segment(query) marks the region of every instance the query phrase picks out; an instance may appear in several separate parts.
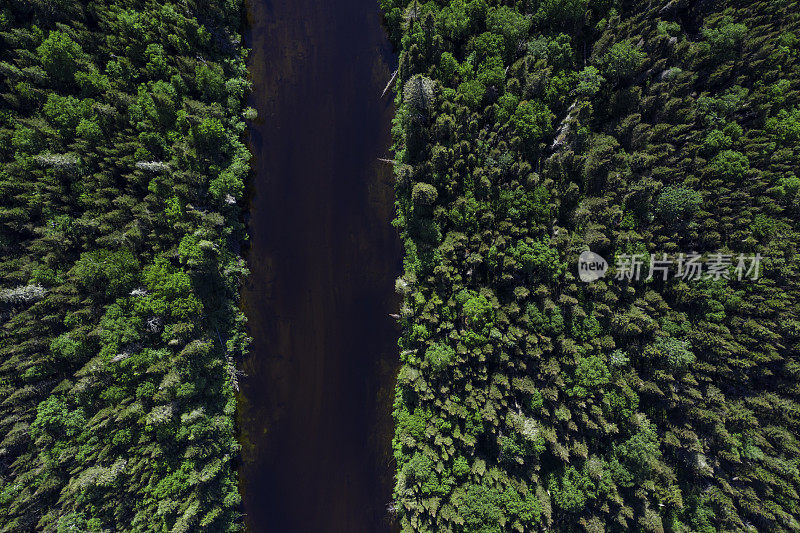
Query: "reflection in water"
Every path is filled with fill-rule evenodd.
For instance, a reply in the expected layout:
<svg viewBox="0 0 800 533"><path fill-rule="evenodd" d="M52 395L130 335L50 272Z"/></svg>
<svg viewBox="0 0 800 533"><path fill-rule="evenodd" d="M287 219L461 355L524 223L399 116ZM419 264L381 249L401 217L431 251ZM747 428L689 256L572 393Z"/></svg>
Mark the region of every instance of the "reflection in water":
<svg viewBox="0 0 800 533"><path fill-rule="evenodd" d="M390 445L392 429L391 408L397 357L395 321L388 316L399 304L393 292L395 278L400 272L401 248L395 230L389 225L394 213L390 170L376 160L388 153L392 97L379 98L394 68L391 48L382 29L377 1L249 0L250 67L254 86L250 104L259 111L259 119L251 128L250 139L255 158L249 226L250 240L248 255L251 278L242 298L254 342L249 359L242 365L239 423L243 448L240 476L247 524L251 532L390 532L386 509L391 497L393 468Z"/></svg>

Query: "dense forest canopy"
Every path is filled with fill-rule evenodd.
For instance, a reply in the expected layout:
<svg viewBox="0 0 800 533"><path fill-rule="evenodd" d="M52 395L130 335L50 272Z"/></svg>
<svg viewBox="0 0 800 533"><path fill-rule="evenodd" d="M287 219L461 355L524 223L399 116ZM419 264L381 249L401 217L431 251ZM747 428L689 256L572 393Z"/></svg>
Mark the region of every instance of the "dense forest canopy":
<svg viewBox="0 0 800 533"><path fill-rule="evenodd" d="M393 507L405 532L608 531L800 531L800 278L798 271L800 180L800 5L796 0L712 1L518 0L379 0L400 55L393 127L398 226L405 245L404 273L396 282L403 299L393 447L397 468ZM250 154L240 139L253 112L242 104L250 87L240 35L240 0L6 0L0 11L0 531L237 531L242 527L235 463L239 448L234 431L236 360L247 348L245 320L238 308L238 288L247 271L238 249L246 237L240 214ZM626 275L632 257L650 265L662 258L694 255L705 276ZM578 257L606 258L609 272L588 283L578 276ZM742 270L742 257L759 259L760 271Z"/></svg>
<svg viewBox="0 0 800 533"><path fill-rule="evenodd" d="M485 533L513 531L800 531L800 404L798 229L800 149L800 6L795 0L723 1L493 0L380 1L400 54L394 134L398 226L405 242L405 267L396 287L404 296L400 346L403 365L396 386L394 451L397 465L394 508L405 531ZM645 260L699 253L708 273L698 279L618 276L620 258L635 256ZM587 284L577 278L578 255L589 250L609 260L609 274ZM760 258L760 274L736 275L737 257Z"/></svg>
<svg viewBox="0 0 800 533"><path fill-rule="evenodd" d="M249 152L240 139L252 111L242 108L249 85L240 37L240 0L121 1L11 0L0 3L0 531L231 531L240 529L239 495L233 462L239 453L233 429L236 379L234 358L246 348L245 322L237 306L239 284L246 271L238 250L244 235L239 206L249 165Z"/></svg>

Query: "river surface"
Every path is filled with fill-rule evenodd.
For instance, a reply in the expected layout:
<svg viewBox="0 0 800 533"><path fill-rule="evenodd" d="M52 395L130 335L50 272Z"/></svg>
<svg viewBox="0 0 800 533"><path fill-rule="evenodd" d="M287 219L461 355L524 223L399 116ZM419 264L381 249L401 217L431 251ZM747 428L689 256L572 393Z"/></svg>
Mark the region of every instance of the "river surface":
<svg viewBox="0 0 800 533"><path fill-rule="evenodd" d="M391 119L394 111L390 96L380 97L396 63L382 26L377 0L249 0L246 45L253 50L249 62L253 85L250 103L260 115L249 131L254 160L249 221L250 246L246 252L251 275L242 297L253 342L250 355L241 366L238 424L243 447L240 480L246 524L252 533L364 533L393 531L386 508L390 502L394 468L391 453L393 387L397 369L397 324L390 316L400 303L394 293L394 279L400 274L402 250L394 227L391 170L376 159L389 154Z"/></svg>

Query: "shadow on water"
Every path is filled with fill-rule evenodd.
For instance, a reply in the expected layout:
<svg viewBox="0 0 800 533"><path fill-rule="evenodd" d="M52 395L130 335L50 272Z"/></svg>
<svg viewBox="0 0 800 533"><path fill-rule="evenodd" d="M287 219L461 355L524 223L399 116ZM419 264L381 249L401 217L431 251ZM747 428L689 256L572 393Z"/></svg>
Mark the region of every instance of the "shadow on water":
<svg viewBox="0 0 800 533"><path fill-rule="evenodd" d="M397 369L397 324L389 316L400 304L394 293L394 279L400 274L402 249L394 227L391 170L376 160L389 154L392 97L379 98L396 62L381 23L377 0L248 0L247 46L253 50L249 62L253 84L250 102L260 115L249 131L254 160L250 209L248 261L251 275L242 297L253 341L250 357L240 366L247 376L240 379L239 418L240 438L243 446L239 477L249 532L342 533L385 532L395 529L388 517L394 468L391 453L393 387Z"/></svg>

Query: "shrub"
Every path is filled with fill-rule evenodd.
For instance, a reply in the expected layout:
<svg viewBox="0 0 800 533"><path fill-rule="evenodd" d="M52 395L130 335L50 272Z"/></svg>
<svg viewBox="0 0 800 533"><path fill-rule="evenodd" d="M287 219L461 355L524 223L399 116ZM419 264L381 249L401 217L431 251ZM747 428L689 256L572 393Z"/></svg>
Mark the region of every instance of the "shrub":
<svg viewBox="0 0 800 533"><path fill-rule="evenodd" d="M695 360L695 355L691 352L689 342L680 340L670 337L661 337L654 342L652 346L658 357L665 361L670 369L681 370L688 368Z"/></svg>
<svg viewBox="0 0 800 533"><path fill-rule="evenodd" d="M432 205L437 200L438 194L437 190L433 185L426 183L419 182L414 184L412 191L412 201L416 207L417 206L427 207Z"/></svg>
<svg viewBox="0 0 800 533"><path fill-rule="evenodd" d="M104 293L110 297L120 296L129 292L137 282L140 269L139 264L133 253L125 249L114 251L103 249L90 252L84 252L72 268L71 273L76 279L80 285L91 292L97 292Z"/></svg>
<svg viewBox="0 0 800 533"><path fill-rule="evenodd" d="M195 138L200 145L210 150L217 150L226 138L225 127L219 119L213 118L205 118L195 127Z"/></svg>
<svg viewBox="0 0 800 533"><path fill-rule="evenodd" d="M46 72L58 80L63 82L72 81L84 54L79 44L72 40L70 36L60 31L51 31L48 36L37 49L37 53L43 67Z"/></svg>
<svg viewBox="0 0 800 533"><path fill-rule="evenodd" d="M576 93L581 96L589 97L593 96L600 91L602 85L605 80L596 67L592 66L586 66L579 74L579 81L576 89Z"/></svg>
<svg viewBox="0 0 800 533"><path fill-rule="evenodd" d="M577 397L586 397L609 383L611 374L604 361L598 356L585 357L579 361L575 371L575 383L570 392Z"/></svg>
<svg viewBox="0 0 800 533"><path fill-rule="evenodd" d="M702 202L702 198L701 193L692 189L680 186L666 186L658 198L655 210L656 214L665 222L672 223L685 220L691 217L696 211Z"/></svg>
<svg viewBox="0 0 800 533"><path fill-rule="evenodd" d="M712 159L708 167L711 174L720 177L732 180L741 180L750 169L750 164L748 158L742 153L732 150L724 150Z"/></svg>
<svg viewBox="0 0 800 533"><path fill-rule="evenodd" d="M447 345L439 343L434 343L428 347L425 353L425 359L431 366L434 372L439 372L451 364L455 356L455 352L453 348Z"/></svg>
<svg viewBox="0 0 800 533"><path fill-rule="evenodd" d="M497 117L500 122L503 123L507 122L517 107L519 102L519 98L510 92L506 92L498 99L497 104L498 107L497 112Z"/></svg>
<svg viewBox="0 0 800 533"><path fill-rule="evenodd" d="M583 18L589 4L589 0L544 0L539 3L539 7L535 15L535 19L540 22L549 25L554 28L558 28L564 26L571 26Z"/></svg>
<svg viewBox="0 0 800 533"><path fill-rule="evenodd" d="M599 62L600 68L607 77L619 81L625 80L634 74L647 57L645 53L636 46L627 41L614 43L610 48L601 58Z"/></svg>
<svg viewBox="0 0 800 533"><path fill-rule="evenodd" d="M515 132L531 147L540 141L552 128L552 121L554 117L548 106L537 100L532 101L525 101L520 103L511 117L510 122Z"/></svg>
<svg viewBox="0 0 800 533"><path fill-rule="evenodd" d="M800 107L796 107L790 111L783 108L776 117L768 119L765 126L768 131L774 134L781 143L787 146L800 142Z"/></svg>
<svg viewBox="0 0 800 533"><path fill-rule="evenodd" d="M505 69L502 60L498 57L490 57L480 64L477 75L477 79L486 86L499 85L503 84L505 77Z"/></svg>
<svg viewBox="0 0 800 533"><path fill-rule="evenodd" d="M55 93L50 93L42 109L43 113L50 121L54 125L61 131L62 135L73 133L75 128L81 119L81 102L73 96L62 96Z"/></svg>
<svg viewBox="0 0 800 533"><path fill-rule="evenodd" d="M439 70L442 80L446 82L452 81L458 71L458 62L450 52L443 52L440 58L439 65Z"/></svg>
<svg viewBox="0 0 800 533"><path fill-rule="evenodd" d="M498 8L490 10L487 19L487 26L490 31L502 35L505 40L506 55L511 59L527 35L530 25L530 19L523 14L518 12L514 9L501 4Z"/></svg>
<svg viewBox="0 0 800 533"><path fill-rule="evenodd" d="M734 23L731 17L725 16L713 26L704 28L702 32L703 36L711 47L712 52L718 59L729 59L733 57L738 50L746 35L748 30L747 25L740 23Z"/></svg>
<svg viewBox="0 0 800 533"><path fill-rule="evenodd" d="M661 456L658 434L656 430L656 425L652 423L643 415L639 415L639 421L638 430L626 441L616 447L615 451L621 462L627 466L630 471L638 475L647 475L651 470Z"/></svg>
<svg viewBox="0 0 800 533"><path fill-rule="evenodd" d="M459 85L457 91L466 105L471 108L474 109L478 108L482 102L487 89L484 84L477 80L464 81Z"/></svg>
<svg viewBox="0 0 800 533"><path fill-rule="evenodd" d="M681 27L679 23L675 22L671 22L660 20L657 25L657 30L659 34L663 35L676 36L680 35L681 31Z"/></svg>
<svg viewBox="0 0 800 533"><path fill-rule="evenodd" d="M590 479L572 466L567 466L560 476L554 475L552 476L548 487L554 503L558 509L567 512L576 512L584 508L587 498L587 493L592 492L593 485Z"/></svg>
<svg viewBox="0 0 800 533"><path fill-rule="evenodd" d="M740 86L736 85L728 89L718 96L714 96L706 94L697 98L697 110L704 123L712 127L721 128L725 128L725 122L736 112L742 107L748 94L748 90Z"/></svg>
<svg viewBox="0 0 800 533"><path fill-rule="evenodd" d="M536 62L540 62L552 67L557 70L565 69L573 67L575 60L570 36L560 33L554 37L546 36L539 36L530 40L527 46L527 52Z"/></svg>
<svg viewBox="0 0 800 533"><path fill-rule="evenodd" d="M97 123L92 120L86 119L85 118L80 120L80 121L76 128L76 134L80 137L92 142L96 142L102 139L104 135L103 131Z"/></svg>
<svg viewBox="0 0 800 533"><path fill-rule="evenodd" d="M221 69L215 65L211 67L204 63L199 63L195 69L195 78L198 90L205 99L212 100L220 100L224 93L225 84Z"/></svg>
<svg viewBox="0 0 800 533"><path fill-rule="evenodd" d="M501 533L503 529L499 522L503 519L501 496L495 488L476 484L470 484L454 498L458 512L464 523L463 529L464 533Z"/></svg>

